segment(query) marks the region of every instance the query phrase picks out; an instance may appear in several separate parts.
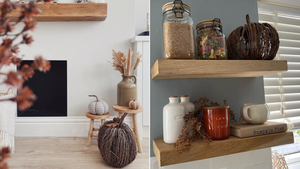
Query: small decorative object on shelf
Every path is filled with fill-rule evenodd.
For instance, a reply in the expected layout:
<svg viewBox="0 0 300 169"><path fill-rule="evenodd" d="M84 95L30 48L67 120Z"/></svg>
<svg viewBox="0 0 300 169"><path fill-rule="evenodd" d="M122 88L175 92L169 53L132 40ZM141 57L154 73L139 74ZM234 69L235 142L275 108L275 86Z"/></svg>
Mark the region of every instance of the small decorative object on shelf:
<svg viewBox="0 0 300 169"><path fill-rule="evenodd" d="M195 105L189 101L189 96L187 95L181 95L181 100L180 104L184 106L185 112L185 114L189 114L189 112L191 112L195 111Z"/></svg>
<svg viewBox="0 0 300 169"><path fill-rule="evenodd" d="M267 104L251 103L247 103L249 104L244 104L241 108L241 116L243 120L249 124L262 124L266 122L269 118L270 114L270 112L269 108Z"/></svg>
<svg viewBox="0 0 300 169"><path fill-rule="evenodd" d="M175 148L180 148L179 151L180 154L186 151L189 151L195 138L199 136L203 138L205 142L209 144L212 140L212 139L201 127L206 124L202 124L205 123L204 114L204 109L205 107L214 106L220 106L220 103L211 101L205 97L201 97L198 101L194 102L195 104L195 111L191 112L188 113L190 114L185 115L184 118L185 123L182 129L181 135L179 136L175 145ZM228 109L228 113L230 117L234 120L234 115L233 111L229 108ZM227 100L224 100L224 106L227 106ZM221 123L222 125L222 120Z"/></svg>
<svg viewBox="0 0 300 169"><path fill-rule="evenodd" d="M272 152L272 163L273 169L288 169L288 166L286 162L285 157L281 154L279 154L277 150L273 151Z"/></svg>
<svg viewBox="0 0 300 169"><path fill-rule="evenodd" d="M197 33L197 38L198 54L198 58L208 60L208 59L213 60L225 60L227 59L226 52L225 35L223 33L223 26L220 19L216 18L212 20L205 20L200 22L196 25Z"/></svg>
<svg viewBox="0 0 300 169"><path fill-rule="evenodd" d="M205 131L212 140L221 140L228 139L230 135L229 113L229 106L210 106L206 107L203 107L203 115Z"/></svg>
<svg viewBox="0 0 300 169"><path fill-rule="evenodd" d="M89 95L89 97L94 97L97 99L94 101L90 102L90 105L89 103L88 108L91 114L101 115L107 113L108 111L108 104L105 102L101 100L100 101L96 95Z"/></svg>
<svg viewBox="0 0 300 169"><path fill-rule="evenodd" d="M287 124L283 122L274 122L268 121L263 124L256 124L258 125L252 124L248 124L244 122L234 123L230 124L230 134L234 136L242 138L259 136L264 135L272 134L276 133L285 132L287 131Z"/></svg>
<svg viewBox="0 0 300 169"><path fill-rule="evenodd" d="M117 52L113 50L113 62L109 61L113 64L111 65L122 74L122 81L118 84L117 91L117 100L118 100L117 104L120 106L124 106L128 107L130 101L133 100L137 100L137 81L136 76L132 74L134 72L141 61L142 54L141 56L138 52L135 56L136 59L134 64L132 68L131 64L132 58L133 53L131 49L129 48L128 56L127 57L121 52ZM133 79L135 80L133 82L132 78Z"/></svg>
<svg viewBox="0 0 300 169"><path fill-rule="evenodd" d="M129 102L129 108L135 110L139 109L140 105L140 103L138 102L139 101L133 100Z"/></svg>
<svg viewBox="0 0 300 169"><path fill-rule="evenodd" d="M137 154L137 150L135 138L134 134L131 129L127 124L123 123L125 117L126 117L127 113L126 113L120 118L114 118L114 119L110 121L106 121L103 125L99 130L98 139L98 147L100 151L100 153L104 161L109 165L113 167L121 168L126 166L135 160Z"/></svg>
<svg viewBox="0 0 300 169"><path fill-rule="evenodd" d="M181 99L180 97L181 101L180 104L184 106L185 115L189 114L190 112L194 112L195 110L195 105L189 101L189 96L187 95L181 95ZM193 131L189 133L190 135L191 137L193 133ZM187 129L187 130L191 130L192 128L190 127L188 128Z"/></svg>
<svg viewBox="0 0 300 169"><path fill-rule="evenodd" d="M165 4L162 8L163 16L163 29L164 49L163 58L168 59L195 59L195 42L193 25L193 21L191 17L191 10L189 6L180 0L174 0L174 2L170 2Z"/></svg>
<svg viewBox="0 0 300 169"><path fill-rule="evenodd" d="M267 23L250 23L249 15L246 15L247 24L244 25L237 28L230 33L226 42L227 44L227 49L228 59L262 60L272 60L274 59L279 48L279 36L275 28L271 25Z"/></svg>
<svg viewBox="0 0 300 169"><path fill-rule="evenodd" d="M176 141L181 132L182 129L184 125L184 120L183 118L185 114L184 107L182 104L179 104L179 100L178 96L171 96L169 99L169 103L163 107L163 136L164 142L168 144L172 144L176 143Z"/></svg>

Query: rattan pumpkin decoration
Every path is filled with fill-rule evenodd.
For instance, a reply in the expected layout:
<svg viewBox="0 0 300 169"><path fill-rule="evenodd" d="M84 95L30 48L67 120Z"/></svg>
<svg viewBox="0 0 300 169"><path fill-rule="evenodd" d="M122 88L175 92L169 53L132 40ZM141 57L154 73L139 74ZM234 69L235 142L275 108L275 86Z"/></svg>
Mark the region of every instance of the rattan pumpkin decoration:
<svg viewBox="0 0 300 169"><path fill-rule="evenodd" d="M135 110L139 109L140 105L140 103L138 102L139 101L133 100L129 102L129 108Z"/></svg>
<svg viewBox="0 0 300 169"><path fill-rule="evenodd" d="M279 46L279 36L275 28L271 25L267 23L250 23L250 19L247 13L246 18L247 24L239 27L232 31L228 37L226 42L227 46L227 51L228 59L255 60L273 60L276 56Z"/></svg>
<svg viewBox="0 0 300 169"><path fill-rule="evenodd" d="M114 118L113 120L107 121L103 124L99 130L98 137L98 147L100 151L100 153L104 161L109 165L113 167L120 168L124 167L131 163L131 162L135 160L137 153L136 141L135 140L134 134L131 129L127 124L123 123L125 117L126 117L127 113L123 113L125 114L120 118Z"/></svg>
<svg viewBox="0 0 300 169"><path fill-rule="evenodd" d="M88 108L91 114L101 115L107 113L108 111L108 104L105 102L101 100L100 101L96 95L89 95L89 97L94 97L97 99L94 101L90 102L90 105L89 103Z"/></svg>

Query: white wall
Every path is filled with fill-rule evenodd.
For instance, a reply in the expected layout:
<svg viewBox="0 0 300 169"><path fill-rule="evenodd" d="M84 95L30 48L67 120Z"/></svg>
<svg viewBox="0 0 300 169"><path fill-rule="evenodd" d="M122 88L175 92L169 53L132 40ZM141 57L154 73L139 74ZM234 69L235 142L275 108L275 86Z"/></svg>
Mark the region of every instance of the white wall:
<svg viewBox="0 0 300 169"><path fill-rule="evenodd" d="M136 28L135 32L136 34L137 35L142 32L147 30L147 13L149 13L149 4L150 0L135 0L135 22Z"/></svg>
<svg viewBox="0 0 300 169"><path fill-rule="evenodd" d="M128 0L124 1L114 0L108 0L108 16L106 20L102 22L97 21L79 22L38 22L37 26L33 34L34 42L30 48L21 48L21 54L25 55L24 59L33 59L34 56L41 55L50 60L68 60L68 116L84 116L87 110L87 106L93 99L88 97L89 94L96 94L99 98L104 100L108 103L110 107L109 111L114 115L112 107L117 101L117 85L121 80L121 76L119 72L115 71L108 61L111 60L112 49L119 50L127 53L129 47L133 47L130 41L131 38L135 36L135 0Z"/></svg>

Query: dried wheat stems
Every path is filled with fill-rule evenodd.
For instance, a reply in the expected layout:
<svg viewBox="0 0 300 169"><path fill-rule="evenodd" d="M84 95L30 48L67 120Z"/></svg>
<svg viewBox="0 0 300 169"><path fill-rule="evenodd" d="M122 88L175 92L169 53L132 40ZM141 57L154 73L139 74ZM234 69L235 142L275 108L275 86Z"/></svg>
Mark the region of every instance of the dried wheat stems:
<svg viewBox="0 0 300 169"><path fill-rule="evenodd" d="M112 53L113 59L112 57L113 61L108 61L113 64L111 65L116 68L114 69L117 70L123 75L126 76L131 76L141 61L141 59L142 55L138 53L135 56L135 62L133 68L131 68L132 56L133 56L133 52L130 47L129 49L127 58L121 51L117 52L114 50L112 50L113 54Z"/></svg>

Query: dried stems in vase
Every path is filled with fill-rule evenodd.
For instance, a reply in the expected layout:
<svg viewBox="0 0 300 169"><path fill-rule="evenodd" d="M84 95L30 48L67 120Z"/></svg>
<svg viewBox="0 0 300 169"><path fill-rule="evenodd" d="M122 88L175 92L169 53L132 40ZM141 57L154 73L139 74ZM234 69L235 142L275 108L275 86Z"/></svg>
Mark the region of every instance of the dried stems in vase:
<svg viewBox="0 0 300 169"><path fill-rule="evenodd" d="M125 54L119 51L120 52L115 52L117 51L113 50L113 61L108 61L113 64L111 65L116 68L114 69L117 70L123 75L126 76L131 76L136 69L139 64L141 61L141 59L142 55L138 53L135 56L136 59L135 60L133 68L131 65L133 53L130 47L129 49L127 58Z"/></svg>

